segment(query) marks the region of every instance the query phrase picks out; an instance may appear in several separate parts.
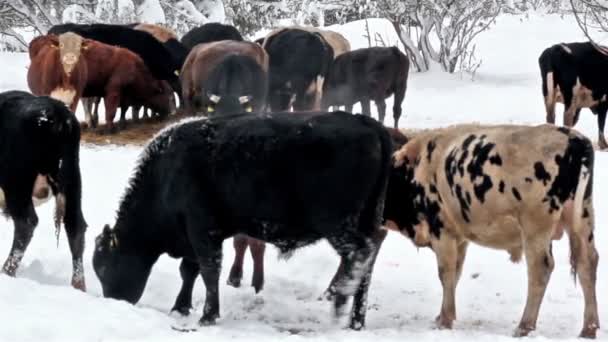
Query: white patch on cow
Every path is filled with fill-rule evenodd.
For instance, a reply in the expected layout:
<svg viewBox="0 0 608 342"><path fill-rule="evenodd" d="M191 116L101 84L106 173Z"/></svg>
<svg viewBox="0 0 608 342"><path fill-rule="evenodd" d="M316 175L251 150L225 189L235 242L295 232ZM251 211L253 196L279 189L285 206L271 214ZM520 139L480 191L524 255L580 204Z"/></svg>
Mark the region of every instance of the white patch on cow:
<svg viewBox="0 0 608 342"><path fill-rule="evenodd" d="M4 209L6 207L5 198L4 192L2 188L0 188L0 210Z"/></svg>
<svg viewBox="0 0 608 342"><path fill-rule="evenodd" d="M68 89L60 87L59 87L57 88L56 88L50 93L50 97L58 100L64 103L69 107L72 103L77 92L73 89Z"/></svg>

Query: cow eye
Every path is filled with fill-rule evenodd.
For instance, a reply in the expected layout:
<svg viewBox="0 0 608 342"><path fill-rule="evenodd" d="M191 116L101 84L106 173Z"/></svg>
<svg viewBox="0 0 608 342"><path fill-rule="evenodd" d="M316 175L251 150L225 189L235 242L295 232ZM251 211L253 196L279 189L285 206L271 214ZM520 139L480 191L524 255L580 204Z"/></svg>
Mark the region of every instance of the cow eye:
<svg viewBox="0 0 608 342"><path fill-rule="evenodd" d="M64 47L64 43L60 43L59 46L62 50Z"/></svg>
<svg viewBox="0 0 608 342"><path fill-rule="evenodd" d="M207 112L213 112L215 111L215 107L213 105L209 104L207 107Z"/></svg>
<svg viewBox="0 0 608 342"><path fill-rule="evenodd" d="M253 110L253 109L252 105L248 105L245 107L245 111L248 112L252 112Z"/></svg>

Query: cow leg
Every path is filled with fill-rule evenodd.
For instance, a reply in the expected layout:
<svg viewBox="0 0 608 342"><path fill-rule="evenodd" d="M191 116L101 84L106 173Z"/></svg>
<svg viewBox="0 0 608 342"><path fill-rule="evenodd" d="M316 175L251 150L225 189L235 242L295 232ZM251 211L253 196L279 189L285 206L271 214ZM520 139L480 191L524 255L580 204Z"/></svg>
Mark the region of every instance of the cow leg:
<svg viewBox="0 0 608 342"><path fill-rule="evenodd" d="M235 257L228 277L227 284L236 288L240 287L241 279L242 281L244 256L248 246L248 236L241 234L236 234L233 239L233 245L235 252Z"/></svg>
<svg viewBox="0 0 608 342"><path fill-rule="evenodd" d="M121 112L119 122L119 127L120 129L124 129L127 127L126 114L127 111L129 107L127 106L121 106L120 109Z"/></svg>
<svg viewBox="0 0 608 342"><path fill-rule="evenodd" d="M439 328L452 329L453 322L456 318L455 299L455 291L459 275L458 264L459 266L459 244L457 240L447 234L441 234L440 240L432 240L432 248L435 252L438 265L438 273L443 289L443 294L441 310L436 319L436 323ZM460 262L461 266L464 261L464 252Z"/></svg>
<svg viewBox="0 0 608 342"><path fill-rule="evenodd" d="M188 258L183 258L179 268L182 281L182 286L171 311L175 311L184 316L188 316L192 307L192 294L197 274L199 273L199 267L198 263L187 259Z"/></svg>
<svg viewBox="0 0 608 342"><path fill-rule="evenodd" d="M386 104L384 99L380 99L382 100L375 100L376 105L378 113L378 120L382 123L384 123L384 121L386 110Z"/></svg>
<svg viewBox="0 0 608 342"><path fill-rule="evenodd" d="M85 118L85 122L88 128L94 128L93 124L92 113L93 99L91 98L81 98L81 104L82 102Z"/></svg>
<svg viewBox="0 0 608 342"><path fill-rule="evenodd" d="M590 199L585 199L583 205L583 212L585 211L589 214L578 221L578 225L567 230L570 243L570 253L572 272L575 276L578 275L583 292L585 302L584 307L584 318L583 327L580 336L587 338L595 338L597 329L600 327L599 323L596 292L596 284L599 256L595 246L595 241L593 232L594 224L594 210L592 205Z"/></svg>
<svg viewBox="0 0 608 342"><path fill-rule="evenodd" d="M575 126L578 122L580 118L580 113L582 109L583 108L577 108L574 114L573 121L573 126Z"/></svg>
<svg viewBox="0 0 608 342"><path fill-rule="evenodd" d="M598 142L600 149L604 149L608 148L608 144L604 136L604 130L608 108L608 103L604 104L602 104L596 108L596 112L598 125Z"/></svg>
<svg viewBox="0 0 608 342"><path fill-rule="evenodd" d="M8 257L3 266L2 271L8 275L14 277L33 235L34 230L38 223L38 218L34 209L31 199L24 210L13 216L14 224L14 232L13 243ZM8 208L12 199L7 196L6 200Z"/></svg>
<svg viewBox="0 0 608 342"><path fill-rule="evenodd" d="M105 133L116 133L115 127L113 121L118 107L120 102L120 94L116 91L111 91L113 92L108 92L104 98L106 127Z"/></svg>
<svg viewBox="0 0 608 342"><path fill-rule="evenodd" d="M368 99L363 99L365 100L361 100L362 114L367 116L371 116L371 109L370 100Z"/></svg>
<svg viewBox="0 0 608 342"><path fill-rule="evenodd" d="M250 252L252 256L254 266L251 284L254 288L256 293L258 293L263 289L264 281L264 265L265 243L264 241L259 240L252 238L248 238L248 243L250 248Z"/></svg>
<svg viewBox="0 0 608 342"><path fill-rule="evenodd" d="M519 337L527 336L531 331L535 330L540 306L546 290L547 285L554 267L554 261L551 249L551 238L552 232L548 230L546 232L535 228L532 222L526 226L524 222L524 252L526 259L528 275L528 290L526 304L523 315L514 336ZM533 232L528 236L525 235L528 232Z"/></svg>
<svg viewBox="0 0 608 342"><path fill-rule="evenodd" d="M562 93L564 101L564 106L565 108L563 118L563 125L567 127L572 127L574 123L574 117L576 112L577 106L576 102L573 95L573 90L566 87Z"/></svg>
<svg viewBox="0 0 608 342"><path fill-rule="evenodd" d="M93 104L94 105L93 109L92 124L93 124L92 128L96 128L98 126L99 120L99 105L102 99L101 97L94 97Z"/></svg>
<svg viewBox="0 0 608 342"><path fill-rule="evenodd" d="M389 231L379 228L373 238L373 242L375 246L375 250L373 253L368 270L362 279L353 299L353 307L351 313L351 323L350 327L355 330L360 330L365 324L365 315L367 308L367 302L368 292L371 281L374 265L381 246L388 232Z"/></svg>
<svg viewBox="0 0 608 342"><path fill-rule="evenodd" d="M345 112L352 113L353 108L353 104L351 103L347 104L345 106Z"/></svg>
<svg viewBox="0 0 608 342"><path fill-rule="evenodd" d="M73 268L71 285L75 288L86 292L86 287L83 263L83 256L85 241L85 226L77 224L64 224L72 257L72 262ZM63 196L61 193L57 196Z"/></svg>
<svg viewBox="0 0 608 342"><path fill-rule="evenodd" d="M374 254L376 250L375 246L364 239L347 233L342 230L345 234L341 236L328 238L329 243L331 244L341 257L343 261L343 267L340 272L336 274L334 283L335 287L334 303L335 315L338 317L344 314L344 305L346 304L348 297L354 295L361 283L362 279L367 273ZM351 323L352 328L359 325Z"/></svg>
<svg viewBox="0 0 608 342"><path fill-rule="evenodd" d="M394 128L398 128L398 123L400 118L402 114L402 103L404 99L407 86L405 81L397 85L394 95L393 114L394 124Z"/></svg>
<svg viewBox="0 0 608 342"><path fill-rule="evenodd" d="M188 210L194 214L186 218L186 229L188 237L198 261L199 266L199 270L203 279L206 290L206 294L202 317L199 321L199 325L211 325L215 324L216 319L220 317L219 306L219 281L222 262L223 257L222 252L222 244L224 237L218 236L214 236L212 232L217 232L217 226L215 219L210 215L200 209L201 204L199 201L194 209Z"/></svg>
<svg viewBox="0 0 608 342"><path fill-rule="evenodd" d="M140 105L134 105L131 107L132 113L132 120L135 122L139 122L140 118L139 113L142 106Z"/></svg>

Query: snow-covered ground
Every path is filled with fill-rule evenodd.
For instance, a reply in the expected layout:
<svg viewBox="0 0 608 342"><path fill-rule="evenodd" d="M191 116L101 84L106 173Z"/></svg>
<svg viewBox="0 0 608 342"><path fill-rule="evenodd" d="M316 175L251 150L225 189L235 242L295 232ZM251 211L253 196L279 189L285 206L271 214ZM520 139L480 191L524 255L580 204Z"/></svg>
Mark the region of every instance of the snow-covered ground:
<svg viewBox="0 0 608 342"><path fill-rule="evenodd" d="M526 264L511 264L507 253L471 246L457 293L457 320L452 331L436 330L432 322L439 311L441 294L434 256L430 250L417 249L403 237L390 233L379 255L370 291L367 327L363 332L346 330L346 320L335 324L331 316L330 303L316 300L330 281L339 259L325 242L300 250L287 262L279 260L273 247L267 250L266 288L257 296L249 286L237 289L224 285L233 255L230 239L225 242L223 271L221 275L221 318L216 326L203 328L191 333L180 333L169 328L176 322L168 314L180 286L178 261L163 255L154 268L143 297L136 306L104 298L90 262L95 239L104 223L113 223L120 199L141 149L121 147L103 148L84 145L82 149L81 166L83 177L83 210L89 224L85 259L88 293L81 293L70 288L71 263L68 245L63 231L57 248L52 223L52 203L39 208L40 223L16 279L0 274L0 341L114 341L135 340L158 341L254 341L303 340L326 341L342 340L431 341L509 341L522 312L526 293ZM468 76L448 75L435 71L423 74L412 73L404 105L403 127L435 127L460 122L507 123L542 123L544 118L537 59L542 49L555 42L581 40L582 36L573 20L550 16L532 15L528 21L512 16L500 17L496 26L479 37L477 51L484 62L473 83ZM536 341L574 340L582 325L583 298L580 285L575 285L569 273L567 240L554 243L556 267L541 309L537 331L532 334ZM601 257L597 287L601 318L608 305L608 269L606 258L608 247L608 203L602 198L608 183L602 176L608 168L608 156L598 151L595 172L596 239ZM26 89L27 54L0 54L0 90ZM362 23L335 28L348 36L355 48L366 46ZM12 241L12 222L0 219L0 254L7 255ZM577 128L596 139L595 117L586 109ZM194 320L200 317L204 295L203 281L197 280L194 296ZM371 27L392 42L397 41L387 24L375 19ZM244 285L249 285L251 262L247 258ZM598 335L599 340L608 340L606 322Z"/></svg>

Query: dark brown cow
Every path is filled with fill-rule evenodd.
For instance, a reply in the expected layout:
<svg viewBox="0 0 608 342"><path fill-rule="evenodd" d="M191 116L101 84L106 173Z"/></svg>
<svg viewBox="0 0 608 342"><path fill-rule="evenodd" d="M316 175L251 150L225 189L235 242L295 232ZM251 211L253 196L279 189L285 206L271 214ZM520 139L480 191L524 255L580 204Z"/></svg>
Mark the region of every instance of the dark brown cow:
<svg viewBox="0 0 608 342"><path fill-rule="evenodd" d="M185 62L180 77L183 94L183 110L185 114L192 115L198 112L207 115L208 111L206 106L202 106L202 104L210 101L214 103L213 99L208 99L207 89L203 89L203 85L218 65L229 56L244 56L249 57L255 61L261 68L264 72L268 72L268 56L264 50L256 43L242 41L225 40L215 42L197 45L192 49Z"/></svg>
<svg viewBox="0 0 608 342"><path fill-rule="evenodd" d="M386 111L385 99L394 94L393 114L394 128L398 127L398 122L402 112L401 106L405 96L409 71L409 58L396 47L370 47L344 53L335 59L324 83L322 103L321 107L325 110L330 106L346 105L346 112L351 112L354 103L361 102L362 114L371 116L370 105L371 100L375 101L378 111L378 120L383 123Z"/></svg>
<svg viewBox="0 0 608 342"><path fill-rule="evenodd" d="M140 58L129 50L108 45L81 37L70 32L57 36L52 34L35 38L30 44L30 52L31 64L28 70L28 84L32 92L37 95L49 95L62 101L74 112L81 96L89 97L96 96L104 97L107 127L108 131L114 131L113 119L123 96L145 102L146 105L162 113L173 111L173 94L171 89L166 87L166 84L152 77L148 69ZM87 123L93 125L92 119L88 116Z"/></svg>

